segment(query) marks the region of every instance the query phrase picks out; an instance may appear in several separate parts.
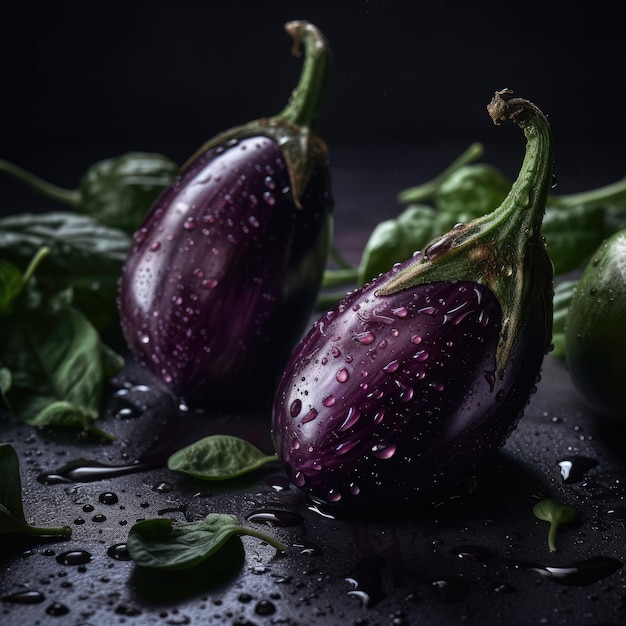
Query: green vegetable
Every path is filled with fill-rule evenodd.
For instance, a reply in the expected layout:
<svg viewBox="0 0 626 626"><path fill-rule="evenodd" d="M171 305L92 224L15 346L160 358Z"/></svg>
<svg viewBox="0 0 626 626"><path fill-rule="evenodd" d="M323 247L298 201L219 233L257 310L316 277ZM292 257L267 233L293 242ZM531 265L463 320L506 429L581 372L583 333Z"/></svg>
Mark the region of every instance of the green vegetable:
<svg viewBox="0 0 626 626"><path fill-rule="evenodd" d="M569 306L565 328L565 356L571 379L583 398L595 412L622 423L626 423L626 386L623 381L626 368L626 333L624 329L626 321L626 229L609 237L600 245L583 271Z"/></svg>
<svg viewBox="0 0 626 626"><path fill-rule="evenodd" d="M161 154L138 152L131 152L120 156L99 161L88 168L75 190L64 189L43 180L20 167L9 162L0 160L0 171L16 178L44 196L71 207L75 211L95 218L100 224L117 228L129 233L133 232L140 226L148 211L160 194L171 185L179 171L178 165Z"/></svg>
<svg viewBox="0 0 626 626"><path fill-rule="evenodd" d="M272 537L249 528L241 527L234 516L227 514L217 514L213 513L206 516L202 521L194 523L174 523L167 518L150 519L136 523L130 530L126 544L131 558L137 565L142 567L176 571L192 568L207 560L218 552L229 540L246 535L252 536L266 542L281 552L288 550L286 546Z"/></svg>
<svg viewBox="0 0 626 626"><path fill-rule="evenodd" d="M554 288L553 307L553 335L552 339L553 349L551 352L552 356L563 358L565 355L565 330L568 311L578 280L564 280L557 283Z"/></svg>
<svg viewBox="0 0 626 626"><path fill-rule="evenodd" d="M548 498L537 502L533 507L533 513L540 520L549 522L550 526L548 536L548 545L551 552L556 552L555 538L557 530L560 524L573 521L576 517L576 510L572 507L556 500Z"/></svg>
<svg viewBox="0 0 626 626"><path fill-rule="evenodd" d="M481 156L484 151L483 145L477 142L470 145L465 151L437 176L433 179L425 183L400 191L397 195L396 199L399 204L404 206L416 203L420 203L426 200L431 200L436 197L440 189L445 183L449 177L457 171Z"/></svg>
<svg viewBox="0 0 626 626"><path fill-rule="evenodd" d="M0 218L0 258L20 267L25 266L43 246L50 249L46 262L39 268L37 278L40 288L49 292L57 292L70 287L73 293L73 304L100 330L118 327L118 316L116 304L117 282L131 242L130 236L121 230L101 225L92 217L79 215L68 212L52 212L41 214L21 214Z"/></svg>
<svg viewBox="0 0 626 626"><path fill-rule="evenodd" d="M396 219L386 220L377 225L370 236L363 251L357 274L357 285L361 286L379 274L388 271L394 263L403 261L411 256L417 249L414 244L418 241L427 242L434 238L435 219L436 214L431 207L424 205L411 205L400 214Z"/></svg>
<svg viewBox="0 0 626 626"><path fill-rule="evenodd" d="M22 497L22 490L18 455L10 444L0 442L0 534L16 533L44 537L69 537L73 531L68 527L52 527L48 528L32 526L26 520L23 508Z"/></svg>
<svg viewBox="0 0 626 626"><path fill-rule="evenodd" d="M502 174L500 170L494 166L487 163L476 163L466 165L452 173L442 184L438 191L436 198L436 204L440 210L452 215L464 216L463 222L484 215L498 207L507 195L512 185L512 181Z"/></svg>
<svg viewBox="0 0 626 626"><path fill-rule="evenodd" d="M204 438L174 453L168 460L169 469L190 475L196 478L215 481L228 479L240 476L255 470L268 463L277 461L277 455L267 455L245 440L230 435L212 435Z"/></svg>
<svg viewBox="0 0 626 626"><path fill-rule="evenodd" d="M77 427L108 439L114 438L93 425L99 414L105 379L122 366L123 360L108 347L103 345L98 331L71 303L71 292L48 293L40 291L34 276L40 264L50 251L43 247L35 256L24 273L16 266L4 260L0 265L3 286L10 285L0 291L0 369L2 373L2 396L7 407L25 423L37 427L53 425Z"/></svg>

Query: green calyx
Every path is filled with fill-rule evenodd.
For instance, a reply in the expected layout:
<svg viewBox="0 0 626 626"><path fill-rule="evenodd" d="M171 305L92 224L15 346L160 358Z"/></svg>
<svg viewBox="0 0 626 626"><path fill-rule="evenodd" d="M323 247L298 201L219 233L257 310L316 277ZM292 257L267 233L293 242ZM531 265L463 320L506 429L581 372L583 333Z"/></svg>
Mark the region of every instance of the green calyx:
<svg viewBox="0 0 626 626"><path fill-rule="evenodd" d="M328 77L330 62L330 49L327 41L317 27L303 19L285 23L285 29L294 41L292 52L297 56L303 47L305 58L298 85L292 93L287 104L281 112L272 117L259 119L231 129L217 135L204 144L181 168L182 173L200 156L208 150L233 140L256 136L266 136L275 141L282 149L290 177L294 200L298 206L315 167L327 161L327 148L325 143L315 132Z"/></svg>
<svg viewBox="0 0 626 626"><path fill-rule="evenodd" d="M424 248L422 256L394 276L392 280L375 293L379 296L386 296L422 283L438 281L469 280L486 285L498 299L502 310L502 324L496 356L496 374L502 377L518 342L531 310L537 301L545 299L546 327L550 332L552 321L551 303L553 267L540 231L552 179L553 147L550 126L544 114L531 102L518 98L510 98L512 91L505 89L496 93L487 108L495 124L511 120L519 125L527 139L525 156L518 176L501 205L490 213L458 227L432 241ZM547 331L548 343L551 334Z"/></svg>

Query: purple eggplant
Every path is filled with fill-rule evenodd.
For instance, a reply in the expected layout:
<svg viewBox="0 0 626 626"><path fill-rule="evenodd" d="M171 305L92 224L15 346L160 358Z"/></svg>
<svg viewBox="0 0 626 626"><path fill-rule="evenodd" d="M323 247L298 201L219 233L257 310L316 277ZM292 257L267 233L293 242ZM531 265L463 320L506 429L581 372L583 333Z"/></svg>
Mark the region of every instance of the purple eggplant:
<svg viewBox="0 0 626 626"><path fill-rule="evenodd" d="M298 85L282 113L231 129L209 140L183 167L180 175L155 203L135 237L121 276L118 302L124 336L136 359L191 405L240 407L249 403L270 403L282 369L309 321L321 283L331 242L333 205L326 144L314 133L330 64L328 42L314 25L300 20L285 24L297 47L304 46L305 60Z"/></svg>
<svg viewBox="0 0 626 626"><path fill-rule="evenodd" d="M482 465L500 449L516 426L539 379L541 366L551 340L553 268L540 232L547 195L552 182L552 142L549 124L539 109L526 100L511 97L508 89L495 94L488 108L495 123L512 118L527 136L526 154L518 177L501 207L432 241L424 250L351 293L316 322L294 352L279 385L273 406L273 437L276 449L291 481L317 502L346 510L382 510L436 501L462 489Z"/></svg>

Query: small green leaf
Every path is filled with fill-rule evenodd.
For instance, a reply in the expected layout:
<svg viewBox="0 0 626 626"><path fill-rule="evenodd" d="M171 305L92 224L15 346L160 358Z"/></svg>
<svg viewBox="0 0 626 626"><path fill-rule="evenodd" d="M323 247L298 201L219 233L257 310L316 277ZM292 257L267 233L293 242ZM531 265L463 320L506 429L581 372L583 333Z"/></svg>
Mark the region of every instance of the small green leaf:
<svg viewBox="0 0 626 626"><path fill-rule="evenodd" d="M13 533L26 534L34 536L52 536L69 537L72 531L69 527L48 528L32 526L27 522L24 514L21 494L22 490L18 456L11 444L1 443L0 448L0 534L8 534Z"/></svg>
<svg viewBox="0 0 626 626"><path fill-rule="evenodd" d="M385 220L377 225L371 234L365 246L358 270L358 284L362 285L382 273L389 271L395 263L403 261L411 256L415 251L419 250L432 239L436 213L431 207L424 205L410 205L395 219Z"/></svg>
<svg viewBox="0 0 626 626"><path fill-rule="evenodd" d="M20 269L13 264L0 259L0 314L4 314L10 311L12 304L19 295L23 287L23 275Z"/></svg>
<svg viewBox="0 0 626 626"><path fill-rule="evenodd" d="M224 480L240 476L255 470L267 463L274 462L278 460L276 455L267 455L245 440L230 435L212 435L204 438L174 453L168 460L168 469L184 473L203 480Z"/></svg>
<svg viewBox="0 0 626 626"><path fill-rule="evenodd" d="M548 545L551 552L556 552L555 535L560 524L573 521L576 517L576 510L570 506L550 498L537 502L533 507L533 513L539 520L550 522L550 527L548 535Z"/></svg>
<svg viewBox="0 0 626 626"><path fill-rule="evenodd" d="M212 513L198 523L175 523L165 518L149 519L137 523L131 528L126 543L129 554L138 566L163 570L177 571L192 568L207 560L222 548L230 538L246 535L252 536L268 543L280 551L284 551L288 548L282 543L263 533L239 526L236 518L228 514L218 514Z"/></svg>

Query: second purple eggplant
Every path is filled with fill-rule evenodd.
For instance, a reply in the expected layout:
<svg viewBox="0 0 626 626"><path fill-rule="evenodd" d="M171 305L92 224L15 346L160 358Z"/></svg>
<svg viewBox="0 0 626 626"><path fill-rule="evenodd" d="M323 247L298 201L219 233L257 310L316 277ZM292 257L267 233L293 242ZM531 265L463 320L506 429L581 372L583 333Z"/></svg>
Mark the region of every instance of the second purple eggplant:
<svg viewBox="0 0 626 626"><path fill-rule="evenodd" d="M321 282L331 241L333 205L326 144L314 133L327 80L330 50L318 28L303 20L285 24L297 51L303 46L305 59L298 85L282 113L226 131L209 141L187 163L174 183L156 202L135 237L120 280L119 306L125 339L140 362L192 406L237 408L270 402L281 371L310 318Z"/></svg>
<svg viewBox="0 0 626 626"><path fill-rule="evenodd" d="M497 92L488 108L494 123L512 119L522 128L527 139L526 153L518 178L499 208L432 241L423 251L350 294L317 321L293 354L276 393L273 415L273 435L276 449L291 481L318 502L342 509L381 511L443 498L470 481L478 468L501 448L520 419L539 377L541 365L551 342L553 268L540 232L546 201L552 181L552 137L547 119L536 106L505 91Z"/></svg>

